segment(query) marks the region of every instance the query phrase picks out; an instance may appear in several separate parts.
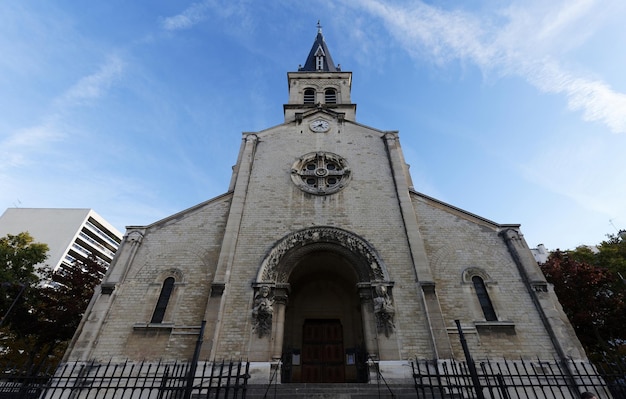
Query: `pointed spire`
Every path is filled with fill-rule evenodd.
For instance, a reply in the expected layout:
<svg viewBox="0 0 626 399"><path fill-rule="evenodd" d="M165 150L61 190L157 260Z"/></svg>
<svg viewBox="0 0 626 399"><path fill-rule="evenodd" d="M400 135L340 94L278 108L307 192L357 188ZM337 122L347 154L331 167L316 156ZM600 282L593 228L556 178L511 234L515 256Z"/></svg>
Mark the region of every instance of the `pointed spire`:
<svg viewBox="0 0 626 399"><path fill-rule="evenodd" d="M299 68L299 71L306 72L313 72L317 71L324 72L337 72L339 70L334 64L322 33L322 27L318 19L317 28L317 36L305 63L304 66Z"/></svg>

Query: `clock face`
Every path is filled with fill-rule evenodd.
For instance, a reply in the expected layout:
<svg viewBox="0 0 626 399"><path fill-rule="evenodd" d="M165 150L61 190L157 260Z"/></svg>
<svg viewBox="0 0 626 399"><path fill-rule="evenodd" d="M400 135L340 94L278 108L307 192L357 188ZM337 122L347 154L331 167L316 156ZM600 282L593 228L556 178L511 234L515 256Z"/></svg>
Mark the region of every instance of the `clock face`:
<svg viewBox="0 0 626 399"><path fill-rule="evenodd" d="M325 120L319 119L318 119L311 122L310 122L309 126L312 131L317 132L325 132L329 130L330 126L329 122Z"/></svg>

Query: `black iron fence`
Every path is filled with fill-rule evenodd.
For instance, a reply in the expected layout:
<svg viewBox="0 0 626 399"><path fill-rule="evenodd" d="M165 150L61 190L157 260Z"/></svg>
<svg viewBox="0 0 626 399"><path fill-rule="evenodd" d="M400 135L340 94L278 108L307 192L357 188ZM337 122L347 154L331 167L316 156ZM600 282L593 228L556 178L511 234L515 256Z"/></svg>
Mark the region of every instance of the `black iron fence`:
<svg viewBox="0 0 626 399"><path fill-rule="evenodd" d="M412 363L414 380L417 397L443 397L487 399L515 399L519 398L558 399L580 398L581 393L588 391L596 394L598 398L626 399L626 364L622 361L605 362L596 367L589 362L571 361L562 362L557 360L546 361L542 360L497 360L474 361L475 376L467 361L433 360L417 360Z"/></svg>
<svg viewBox="0 0 626 399"><path fill-rule="evenodd" d="M54 370L48 370L42 367L27 369L6 366L0 369L0 399L75 399L88 398L107 399L111 398L138 399L198 399L245 398L249 376L249 362L223 362L173 363L124 362L120 363L78 363L64 364ZM466 362L450 360L416 360L412 362L416 398L461 398L518 399L525 398L548 399L562 399L579 398L581 392L588 391L595 393L601 399L626 399L626 364L622 361L606 361L593 365L587 362L549 360L495 360L473 361L475 374Z"/></svg>
<svg viewBox="0 0 626 399"><path fill-rule="evenodd" d="M91 398L106 399L110 398L149 399L198 399L245 398L249 373L249 362L223 362L171 363L126 362L122 363L76 363L60 365L55 371L41 369L37 370L8 367L3 368L4 373L0 378L0 399L68 399Z"/></svg>

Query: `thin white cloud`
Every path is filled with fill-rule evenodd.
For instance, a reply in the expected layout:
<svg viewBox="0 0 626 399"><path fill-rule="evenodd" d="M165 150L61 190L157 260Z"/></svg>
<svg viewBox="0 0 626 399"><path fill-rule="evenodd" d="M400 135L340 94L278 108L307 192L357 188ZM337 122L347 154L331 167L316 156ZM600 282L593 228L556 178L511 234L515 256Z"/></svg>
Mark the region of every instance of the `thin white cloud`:
<svg viewBox="0 0 626 399"><path fill-rule="evenodd" d="M219 0L206 0L199 2L195 2L178 14L170 17L164 18L161 22L162 28L168 31L175 31L189 29L200 23L212 18L220 21L235 18L229 25L240 31L248 32L251 19L245 1Z"/></svg>
<svg viewBox="0 0 626 399"><path fill-rule="evenodd" d="M93 74L78 79L76 83L52 101L53 105L48 113L39 118L41 122L35 125L16 129L7 135L0 143L0 174L11 168L24 165L40 158L41 154L52 151L50 143L61 141L67 136L68 127L72 122L69 114L75 106L81 105L90 100L95 100L102 96L115 80L119 78L123 70L124 64L120 58L112 56Z"/></svg>
<svg viewBox="0 0 626 399"><path fill-rule="evenodd" d="M162 21L162 25L165 30L173 31L177 30L188 29L206 18L206 11L210 5L208 1L198 3L194 3L182 12L174 16L166 18Z"/></svg>
<svg viewBox="0 0 626 399"><path fill-rule="evenodd" d="M545 92L565 94L568 100L568 107L575 111L580 110L583 115L583 119L587 121L598 121L603 123L612 131L616 133L626 133L626 94L617 92L604 82L577 76L570 72L562 69L555 61L546 61L529 66L525 74L528 80L541 90Z"/></svg>
<svg viewBox="0 0 626 399"><path fill-rule="evenodd" d="M7 139L0 141L0 173L10 168L21 166L29 162L28 160L33 151L44 148L46 144L55 141L61 140L64 135L60 132L50 123L43 123L42 125L22 129L9 136Z"/></svg>
<svg viewBox="0 0 626 399"><path fill-rule="evenodd" d="M104 64L100 67L98 71L90 75L84 77L80 79L61 96L56 102L61 106L77 105L85 102L85 101L99 98L111 85L116 80L121 76L124 68L124 62L117 56L110 56Z"/></svg>
<svg viewBox="0 0 626 399"><path fill-rule="evenodd" d="M524 7L511 6L495 14L479 15L459 10L448 11L419 2L406 6L386 4L378 0L366 0L359 3L364 9L382 19L391 33L412 56L419 57L426 55L440 64L455 60L470 61L485 71L502 75L514 75L522 77L543 92L562 94L567 97L569 109L582 112L583 120L603 123L613 132L626 134L626 94L615 91L604 81L567 70L558 59L559 53L571 46L575 46L591 33L592 25L584 22L598 18L603 12L602 4L593 0L524 3Z"/></svg>

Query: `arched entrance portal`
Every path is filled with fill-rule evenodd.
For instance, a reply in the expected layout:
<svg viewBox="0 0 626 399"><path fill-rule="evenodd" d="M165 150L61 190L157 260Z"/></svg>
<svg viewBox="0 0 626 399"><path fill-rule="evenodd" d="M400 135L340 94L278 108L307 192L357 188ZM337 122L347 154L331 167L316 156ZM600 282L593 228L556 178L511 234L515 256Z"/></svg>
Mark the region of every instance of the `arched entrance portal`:
<svg viewBox="0 0 626 399"><path fill-rule="evenodd" d="M263 261L254 285L258 294L261 287L272 287L273 303L271 326L271 353L274 360L282 358L281 376L283 382L367 382L365 362L368 356L378 357L376 336L383 326L380 321L384 319L392 323L393 313L391 290L393 283L389 281L386 267L370 244L355 234L333 227L316 227L294 232L277 242ZM263 329L257 329L260 339L264 336ZM378 306L384 300L388 307ZM386 334L393 333L388 327ZM261 321L257 315L257 324Z"/></svg>
<svg viewBox="0 0 626 399"><path fill-rule="evenodd" d="M289 280L291 294L286 308L283 350L283 382L355 382L367 380L365 364L366 359L360 302L357 287L358 280L353 266L339 254L327 251L318 251L310 254L300 260L291 273Z"/></svg>

